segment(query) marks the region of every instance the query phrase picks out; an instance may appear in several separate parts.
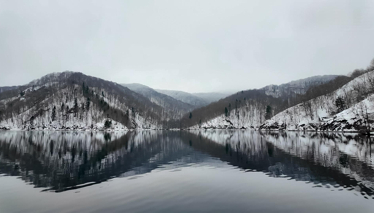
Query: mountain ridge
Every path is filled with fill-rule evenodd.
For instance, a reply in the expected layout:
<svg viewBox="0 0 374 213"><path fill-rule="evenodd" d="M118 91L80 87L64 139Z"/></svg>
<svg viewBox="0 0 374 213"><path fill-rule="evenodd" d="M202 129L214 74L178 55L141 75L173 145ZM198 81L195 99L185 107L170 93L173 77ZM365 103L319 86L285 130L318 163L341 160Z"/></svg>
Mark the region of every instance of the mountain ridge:
<svg viewBox="0 0 374 213"><path fill-rule="evenodd" d="M166 95L155 90L147 86L141 84L135 83L131 83L133 84L121 84L121 85L126 87L133 91L138 93L142 95L157 105L158 105L164 109L164 113L163 116L165 116L170 119L178 119L183 115L187 113L196 108L196 107L189 104L173 98L173 97Z"/></svg>
<svg viewBox="0 0 374 213"><path fill-rule="evenodd" d="M176 128L181 129L236 128L274 130L286 129L291 130L339 130L356 131L364 127L362 123L374 121L371 114L374 97L370 96L374 89L370 89L370 85L374 85L373 69L355 70L351 77L336 75L320 75L292 81L279 85L269 85L259 89L243 90L227 96L222 93L190 93L172 90L159 90L140 84L120 84L80 73L69 71L48 74L21 86L5 87L0 87L0 129L57 129L106 130L151 129L165 129ZM324 99L330 109L325 112L327 116L320 116L317 105L313 101L329 95L338 90L344 90L346 94ZM287 120L285 111L298 108L298 113L294 117L314 114L309 122L299 123ZM338 97L346 103L346 107L338 112L332 109ZM351 121L360 109L368 110L366 117L362 112L354 126ZM347 87L351 82L362 78L361 84ZM342 126L338 123L348 122L351 129ZM316 128L317 118L319 122L325 122ZM205 95L211 100L200 98Z"/></svg>
<svg viewBox="0 0 374 213"><path fill-rule="evenodd" d="M104 125L110 127L113 123L113 129L144 128L161 128L163 122L159 116L162 109L142 96L116 83L90 76L77 72L63 72L59 73L52 73L44 76L14 90L6 91L0 94L0 128L7 129L103 129Z"/></svg>
<svg viewBox="0 0 374 213"><path fill-rule="evenodd" d="M157 91L164 94L174 98L175 99L191 105L197 107L201 107L206 105L210 103L209 102L203 99L196 96L191 93L186 92L177 90L166 90L156 89L156 91Z"/></svg>

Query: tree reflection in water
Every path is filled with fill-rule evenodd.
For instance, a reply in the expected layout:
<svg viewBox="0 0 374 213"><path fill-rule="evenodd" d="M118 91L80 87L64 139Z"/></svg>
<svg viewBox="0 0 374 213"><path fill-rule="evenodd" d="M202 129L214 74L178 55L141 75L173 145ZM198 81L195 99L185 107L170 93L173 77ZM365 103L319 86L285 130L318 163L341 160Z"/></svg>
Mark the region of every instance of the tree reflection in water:
<svg viewBox="0 0 374 213"><path fill-rule="evenodd" d="M256 171L266 173L269 177L280 178L285 178L312 183L314 187L334 187L357 191L366 198L374 197L374 184L373 149L369 138L354 135L292 132L276 133L264 133L240 130L207 130L205 131L138 131L122 133L82 132L60 132L26 131L19 132L7 131L0 132L0 173L13 176L18 176L37 187L41 187L58 192L87 186L105 181L114 177L124 177L147 173L155 169L169 168L171 162L179 162L174 167L189 166L193 163L209 162L211 158L218 159L247 172Z"/></svg>

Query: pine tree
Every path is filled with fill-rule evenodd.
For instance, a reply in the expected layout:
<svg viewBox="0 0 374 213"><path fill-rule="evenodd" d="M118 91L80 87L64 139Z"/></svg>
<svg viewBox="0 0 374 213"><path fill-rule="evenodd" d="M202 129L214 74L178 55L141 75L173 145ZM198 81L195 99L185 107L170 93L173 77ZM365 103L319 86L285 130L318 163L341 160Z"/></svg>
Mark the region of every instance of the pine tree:
<svg viewBox="0 0 374 213"><path fill-rule="evenodd" d="M228 114L228 110L226 106L225 108L225 115L227 118Z"/></svg>
<svg viewBox="0 0 374 213"><path fill-rule="evenodd" d="M270 119L272 116L272 110L271 106L267 105L266 110L265 119Z"/></svg>
<svg viewBox="0 0 374 213"><path fill-rule="evenodd" d="M344 110L346 108L344 99L340 97L339 97L335 100L335 104L337 108L338 112L340 112Z"/></svg>
<svg viewBox="0 0 374 213"><path fill-rule="evenodd" d="M68 121L69 117L69 107L70 106L66 105L66 121Z"/></svg>
<svg viewBox="0 0 374 213"><path fill-rule="evenodd" d="M192 117L192 112L190 112L189 119L193 118Z"/></svg>
<svg viewBox="0 0 374 213"><path fill-rule="evenodd" d="M89 95L90 94L89 91L89 87L86 85L85 84L83 81L82 86L82 91L84 95Z"/></svg>
<svg viewBox="0 0 374 213"><path fill-rule="evenodd" d="M90 105L90 99L91 98L87 97L86 104L86 111L89 111Z"/></svg>
<svg viewBox="0 0 374 213"><path fill-rule="evenodd" d="M82 90L83 94L86 94L86 89L84 81L82 84Z"/></svg>
<svg viewBox="0 0 374 213"><path fill-rule="evenodd" d="M78 109L78 103L77 98L75 98L74 103L74 109L75 117L77 117Z"/></svg>
<svg viewBox="0 0 374 213"><path fill-rule="evenodd" d="M56 117L56 107L54 106L52 110L52 116L51 117L52 121L55 121Z"/></svg>
<svg viewBox="0 0 374 213"><path fill-rule="evenodd" d="M109 120L106 120L104 124L105 129L106 128L110 128L112 124L113 123Z"/></svg>

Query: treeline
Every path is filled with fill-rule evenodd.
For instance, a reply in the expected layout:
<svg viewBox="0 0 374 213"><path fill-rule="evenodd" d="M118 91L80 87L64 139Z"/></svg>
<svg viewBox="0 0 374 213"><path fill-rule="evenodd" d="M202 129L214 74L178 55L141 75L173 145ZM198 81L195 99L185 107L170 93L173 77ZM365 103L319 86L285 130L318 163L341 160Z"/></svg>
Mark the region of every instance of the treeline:
<svg viewBox="0 0 374 213"><path fill-rule="evenodd" d="M39 123L47 124L54 121L58 121L64 124L68 122L84 122L88 123L97 122L104 118L110 118L117 121L130 128L135 128L141 125L151 124L155 126L159 125L162 121L160 115L162 111L161 107L152 103L144 97L134 92L115 83L84 75L81 73L64 73L48 75L25 86L20 87L15 90L11 90L0 93L0 121L4 120L8 123L15 124L16 126Z"/></svg>
<svg viewBox="0 0 374 213"><path fill-rule="evenodd" d="M179 119L169 120L174 116L169 116L163 107L151 102L148 98L118 84L75 72L56 73L45 76L26 85L7 90L0 93L0 122L4 121L18 125L22 125L38 123L50 123L54 121L61 121L64 125L68 122L84 122L88 125L106 118L117 121L130 128L142 127L163 128L185 128L201 124L222 115L231 119L235 118L242 123L248 121L252 116L256 116L256 122L261 122L288 108L302 103L305 108L311 111L312 107L308 106L308 101L333 92L357 77L374 70L374 59L367 69L355 70L350 77L340 76L329 82L310 87L304 94L297 94L288 97L284 96L277 98L266 94L265 90L250 90L242 91L200 108L188 112ZM366 97L369 90L374 83L374 79L365 79L364 83L354 85L355 96L356 100L346 94L336 101L336 106L341 110Z"/></svg>
<svg viewBox="0 0 374 213"><path fill-rule="evenodd" d="M302 95L298 95L294 98L293 98L288 107L290 107L298 104L313 99L322 95L328 94L333 92L340 88L355 78L360 76L366 73L374 70L374 66L371 66L367 68L369 69L360 69L362 70L357 69L350 75L352 76L339 76L333 80L317 86L314 86L308 89L306 93Z"/></svg>
<svg viewBox="0 0 374 213"><path fill-rule="evenodd" d="M223 114L227 117L234 111L234 113L239 114L246 110L252 110L255 108L250 106L261 107L259 115L260 122L262 122L263 117L269 119L276 114L293 106L303 103L303 106L310 111L312 109L309 105L308 101L323 95L329 94L335 91L354 79L366 73L374 70L374 58L366 69L358 69L354 70L351 76L339 76L328 82L309 87L305 94L296 94L293 96L281 96L279 99L265 94L265 90L252 90L242 91L201 108L196 109L184 115L181 120L173 123L174 127L186 128L203 123ZM366 96L363 84L357 84L354 89L358 94L359 99L362 100ZM348 95L342 100L347 106L354 102ZM374 79L368 79L363 83L371 84L372 80L374 86ZM240 107L246 107L246 109L239 111ZM311 111L310 114L314 114Z"/></svg>
<svg viewBox="0 0 374 213"><path fill-rule="evenodd" d="M238 114L240 119L239 109L243 107L247 107L257 105L264 107L262 116L264 117L266 114L266 109L268 105L271 109L271 113L276 110L279 105L280 99L269 96L265 94L265 91L259 90L248 90L246 91L242 91L215 102L203 107L196 109L189 113L183 116L179 122L176 127L186 128L203 123L223 114L228 116L234 114L238 116Z"/></svg>

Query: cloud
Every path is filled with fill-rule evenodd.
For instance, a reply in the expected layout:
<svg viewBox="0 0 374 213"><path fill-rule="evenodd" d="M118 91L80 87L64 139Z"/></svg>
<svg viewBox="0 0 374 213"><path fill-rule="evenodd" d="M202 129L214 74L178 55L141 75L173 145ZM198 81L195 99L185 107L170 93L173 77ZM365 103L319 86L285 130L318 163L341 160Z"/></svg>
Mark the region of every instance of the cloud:
<svg viewBox="0 0 374 213"><path fill-rule="evenodd" d="M122 83L138 82L156 88L181 90L195 92L238 90L262 87L269 84L278 84L313 75L330 74L345 74L356 68L366 67L374 56L374 39L374 5L372 1L350 1L346 0L332 1L217 1L93 1L89 3L85 1L0 1L0 55L1 73L0 86L23 84L48 73L71 70Z"/></svg>

